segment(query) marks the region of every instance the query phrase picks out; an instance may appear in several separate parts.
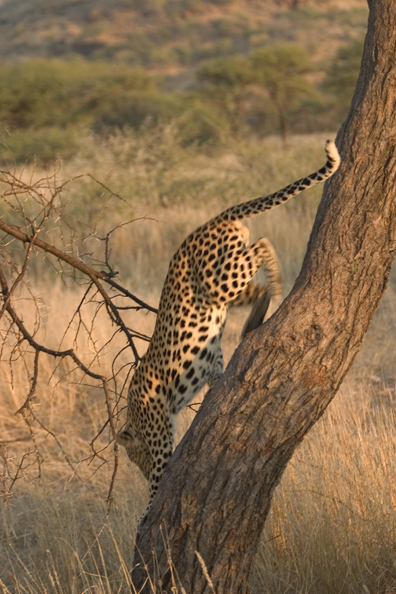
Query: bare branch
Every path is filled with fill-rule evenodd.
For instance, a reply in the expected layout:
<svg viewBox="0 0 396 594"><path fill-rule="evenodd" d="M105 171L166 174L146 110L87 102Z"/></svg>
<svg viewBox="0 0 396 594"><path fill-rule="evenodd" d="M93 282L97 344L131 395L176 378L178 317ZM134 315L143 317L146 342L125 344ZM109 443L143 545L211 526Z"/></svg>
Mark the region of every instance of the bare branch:
<svg viewBox="0 0 396 594"><path fill-rule="evenodd" d="M97 271L91 268L79 260L40 239L35 238L34 242L36 246L46 252L50 253L59 259L69 264L74 268L82 272L86 275L98 286L99 279L106 282L121 292L125 296L131 299L142 308L157 314L158 310L148 305L112 279L107 273L101 271ZM21 230L6 223L0 219L0 229L24 243L31 243L33 239Z"/></svg>
<svg viewBox="0 0 396 594"><path fill-rule="evenodd" d="M1 479L5 500L9 497L17 481L35 469L34 479L39 478L44 460L36 434L38 428L53 440L73 474L83 481L77 470L82 461L88 465L96 461L93 472L97 472L103 465L111 464L112 474L107 494L108 514L113 503L113 491L118 468L119 451L116 437L118 418L123 409L120 404L124 388L132 370L140 359L135 340L149 341L149 337L133 328L123 317L124 311L145 309L156 314L156 309L147 304L114 280L117 273L111 262L110 239L116 230L139 219L119 223L103 236L89 223L89 234L81 235L72 225L61 194L72 181L89 176L113 196L123 199L89 174L59 181L57 171L36 181L32 172L29 183L23 181L26 171L18 174L0 170L1 197L4 208L0 220L0 286L2 301L0 306L1 336L0 357L7 365L8 382L18 390L19 370L23 372L23 385L27 385L24 400L15 413L21 416L29 432L32 447L21 455L10 457L6 448L12 443L16 444L20 439L6 439L0 444L2 465ZM56 430L51 427L45 417L37 414L35 403L40 404L39 387L46 358L42 354L52 357L51 369L44 378L55 389L67 376L71 376L69 385L74 384L81 389L85 376L96 381L90 387L99 387L104 397L107 418L91 441L93 455L74 463L71 455L66 451ZM41 265L41 253L66 286L65 272L72 272L77 286L84 285L76 307L64 326L60 340L55 348L38 334L46 329L46 318L43 314L44 301L36 295L32 280L33 265ZM101 240L103 257L99 258L87 247L86 254L81 255L81 246L91 239ZM102 326L104 317L114 325L104 342L97 332L97 326ZM113 353L104 373L96 373L96 367L113 347ZM62 360L74 361L63 373L59 376ZM88 356L80 350L82 341L88 341ZM102 453L110 447L112 451L111 457ZM125 352L130 350L133 356L125 357ZM30 315L32 311L34 316L32 325ZM56 235L56 241L48 239Z"/></svg>
<svg viewBox="0 0 396 594"><path fill-rule="evenodd" d="M70 357L86 375L88 375L94 379L103 380L103 375L96 374L89 370L76 355L72 348L62 351L51 349L39 344L35 340L27 330L22 322L14 310L10 303L7 304L6 310L18 328L25 340L38 352L42 352L50 355L54 357ZM3 282L5 278L4 272L0 272L0 282ZM7 286L4 291L4 287L2 284L2 290L3 294L7 294Z"/></svg>

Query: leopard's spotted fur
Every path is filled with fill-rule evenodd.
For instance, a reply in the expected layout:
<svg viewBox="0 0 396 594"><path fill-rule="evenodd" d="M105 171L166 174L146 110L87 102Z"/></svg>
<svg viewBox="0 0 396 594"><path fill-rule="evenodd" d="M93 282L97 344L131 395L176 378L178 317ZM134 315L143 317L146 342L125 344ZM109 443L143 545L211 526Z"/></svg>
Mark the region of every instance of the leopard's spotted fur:
<svg viewBox="0 0 396 594"><path fill-rule="evenodd" d="M172 454L176 416L206 384L212 385L223 373L221 340L229 306L235 300L249 294L249 283L259 267L263 266L267 269L272 287L279 287L279 271L272 247L266 238L259 239L253 246L248 246L248 231L239 220L283 203L303 190L325 180L335 172L340 161L334 142L326 141L327 162L321 169L273 194L231 207L194 231L188 236L172 258L162 292L156 324L150 344L131 381L128 393L128 409L126 426L116 439L125 446L129 457L140 469L149 482L150 495L148 511L163 472Z"/></svg>

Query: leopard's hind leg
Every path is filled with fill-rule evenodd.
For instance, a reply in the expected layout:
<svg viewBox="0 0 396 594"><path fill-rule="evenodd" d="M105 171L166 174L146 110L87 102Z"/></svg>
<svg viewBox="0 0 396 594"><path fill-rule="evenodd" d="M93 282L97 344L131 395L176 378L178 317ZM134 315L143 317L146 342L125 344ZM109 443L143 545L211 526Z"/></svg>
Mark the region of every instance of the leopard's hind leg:
<svg viewBox="0 0 396 594"><path fill-rule="evenodd" d="M237 307L252 304L252 308L241 334L241 339L248 333L252 331L261 325L266 315L271 302L280 299L282 295L282 282L278 258L274 249L270 241L266 238L262 238L249 249L253 251L252 271L262 266L267 273L269 279L268 283L263 285L251 280L241 292L237 298L230 303L230 307ZM249 255L249 263L252 259Z"/></svg>

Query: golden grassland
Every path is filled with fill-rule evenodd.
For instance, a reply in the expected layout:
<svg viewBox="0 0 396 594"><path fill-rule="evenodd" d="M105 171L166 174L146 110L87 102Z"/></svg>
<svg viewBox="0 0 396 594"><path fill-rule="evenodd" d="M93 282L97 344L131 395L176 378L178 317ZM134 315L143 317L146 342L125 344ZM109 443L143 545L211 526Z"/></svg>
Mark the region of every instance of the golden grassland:
<svg viewBox="0 0 396 594"><path fill-rule="evenodd" d="M10 353L5 344L2 361L0 414L1 446L11 476L23 458L24 471L7 497L11 482L5 466L2 472L4 495L0 524L0 591L5 594L116 592L126 587L132 563L136 522L145 507L148 490L144 479L122 451L109 516L106 500L114 463L111 446L92 459L91 442L106 420L106 409L103 393L64 362L55 366L49 358L43 357L33 410L47 430L34 423L34 443L24 420L14 413L20 408L30 387L22 359L14 352L11 377L8 359ZM276 491L255 564L251 585L253 593L396 593L395 453L396 449L395 410L396 403L394 333L396 318L396 296L392 279L360 353L344 385L324 415L297 449ZM77 159L63 175L84 171L87 166L98 179L108 171L120 194L129 196L134 216L152 215L156 221L140 221L120 230L113 247L113 260L122 264L123 275L132 289L151 304L156 305L168 258L188 231L229 204L274 190L322 164L324 137L293 138L285 153L277 141L266 140L262 146L237 147L215 158L182 153L171 164L155 171L155 183L141 144L139 168L122 171L122 152L102 146L97 153L107 163ZM267 235L277 248L285 281L285 294L290 290L301 263L320 192L313 192L250 222L252 236ZM30 281L40 299L41 325L38 338L51 346L68 345L74 334L62 338L80 298L78 291L53 280L40 283L37 276ZM92 357L93 349L105 345L112 330L101 311L94 323L95 346L83 333L77 348L82 357ZM225 360L229 360L237 343L247 310L231 312L224 340ZM134 329L150 336L155 317L142 312L130 314ZM110 362L121 343L115 341L99 357L96 368L109 375ZM189 408L179 416L178 440L196 414ZM35 312L21 301L26 325L33 327ZM94 444L98 451L107 444L107 429ZM122 353L119 368L128 363L129 355ZM114 214L112 223L127 215L125 211ZM175 188L176 181L185 179L185 184ZM139 341L139 349L143 353L146 343ZM36 449L41 455L37 465Z"/></svg>

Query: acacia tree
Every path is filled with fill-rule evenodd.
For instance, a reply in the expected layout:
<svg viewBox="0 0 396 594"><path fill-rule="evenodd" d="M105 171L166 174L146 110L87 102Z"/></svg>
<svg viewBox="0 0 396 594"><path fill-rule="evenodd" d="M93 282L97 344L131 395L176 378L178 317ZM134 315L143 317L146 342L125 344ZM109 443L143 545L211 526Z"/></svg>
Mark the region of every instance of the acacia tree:
<svg viewBox="0 0 396 594"><path fill-rule="evenodd" d="M213 60L199 68L197 72L197 80L204 84L202 92L205 97L215 102L228 119L231 133L235 134L239 134L241 130L243 118L242 117L246 101L246 90L249 84L253 83L254 77L249 60L239 55L223 57Z"/></svg>
<svg viewBox="0 0 396 594"><path fill-rule="evenodd" d="M284 144L287 142L288 128L287 112L296 107L303 99L318 99L318 93L306 77L307 72L312 71L312 67L309 63L309 57L304 48L298 45L292 44L259 49L252 54L250 58L253 68L256 84L266 90L277 117L280 135Z"/></svg>
<svg viewBox="0 0 396 594"><path fill-rule="evenodd" d="M360 74L349 114L336 137L342 160L339 172L326 184L300 274L290 294L276 313L262 327L248 335L233 357L224 375L207 395L190 429L176 450L165 472L151 510L137 538L137 566L132 574L135 588L140 592L151 591L153 579L160 592L172 592L172 576L177 574L184 591L191 593L248 593L249 573L276 486L297 445L322 414L334 396L360 348L372 318L385 290L394 256L396 161L394 126L396 109L394 91L396 84L396 5L394 0L369 0L370 15ZM205 562L206 576L198 557Z"/></svg>

